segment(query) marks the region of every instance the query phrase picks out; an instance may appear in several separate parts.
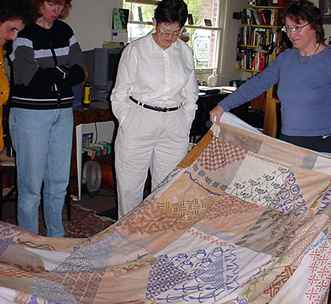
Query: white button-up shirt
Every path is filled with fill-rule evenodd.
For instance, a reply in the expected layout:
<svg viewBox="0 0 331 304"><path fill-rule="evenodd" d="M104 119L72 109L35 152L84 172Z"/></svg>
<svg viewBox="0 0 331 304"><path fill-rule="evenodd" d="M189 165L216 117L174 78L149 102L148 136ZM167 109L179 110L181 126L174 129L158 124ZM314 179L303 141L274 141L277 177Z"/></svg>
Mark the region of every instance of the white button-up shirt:
<svg viewBox="0 0 331 304"><path fill-rule="evenodd" d="M192 51L184 42L179 39L166 49L162 49L153 39L152 34L147 35L128 44L123 51L120 61L115 85L111 95L112 109L116 117L121 121L125 118L129 106L132 101L128 98L131 96L140 102L152 106L156 106L166 108L182 105L187 116L188 121L192 122L194 118L199 91L194 69Z"/></svg>

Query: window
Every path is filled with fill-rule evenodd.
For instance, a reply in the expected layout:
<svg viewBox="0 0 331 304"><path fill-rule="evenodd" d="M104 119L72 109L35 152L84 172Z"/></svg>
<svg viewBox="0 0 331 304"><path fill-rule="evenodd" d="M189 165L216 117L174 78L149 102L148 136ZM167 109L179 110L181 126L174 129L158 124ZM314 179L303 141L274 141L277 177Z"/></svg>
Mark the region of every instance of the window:
<svg viewBox="0 0 331 304"><path fill-rule="evenodd" d="M184 30L185 35L189 36L188 44L193 49L195 65L195 68L199 70L212 69L216 69L217 65L219 46L222 31L219 25L220 0L186 0L189 13L192 17L189 24L187 23ZM124 0L124 7L130 10L128 29L129 41L134 40L148 33L153 30L153 23L152 23L156 1L152 0Z"/></svg>

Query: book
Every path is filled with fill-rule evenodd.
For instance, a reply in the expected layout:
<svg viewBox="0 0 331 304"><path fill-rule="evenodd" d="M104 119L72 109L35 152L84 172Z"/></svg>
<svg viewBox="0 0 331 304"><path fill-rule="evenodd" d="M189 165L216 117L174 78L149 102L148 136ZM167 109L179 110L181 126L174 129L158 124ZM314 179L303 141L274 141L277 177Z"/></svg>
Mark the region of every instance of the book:
<svg viewBox="0 0 331 304"><path fill-rule="evenodd" d="M192 14L188 14L187 19L187 21L189 25L193 25L194 24L193 19L193 18Z"/></svg>

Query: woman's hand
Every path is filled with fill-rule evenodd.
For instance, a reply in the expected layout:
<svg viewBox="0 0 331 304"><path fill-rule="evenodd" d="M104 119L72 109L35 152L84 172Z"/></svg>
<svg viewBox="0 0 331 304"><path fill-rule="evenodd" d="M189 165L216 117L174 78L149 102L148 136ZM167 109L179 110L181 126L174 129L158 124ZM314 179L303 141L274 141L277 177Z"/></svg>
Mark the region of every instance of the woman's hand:
<svg viewBox="0 0 331 304"><path fill-rule="evenodd" d="M223 115L224 111L222 107L218 105L212 109L209 114L210 114L210 121L216 124L220 124L221 122L221 116Z"/></svg>

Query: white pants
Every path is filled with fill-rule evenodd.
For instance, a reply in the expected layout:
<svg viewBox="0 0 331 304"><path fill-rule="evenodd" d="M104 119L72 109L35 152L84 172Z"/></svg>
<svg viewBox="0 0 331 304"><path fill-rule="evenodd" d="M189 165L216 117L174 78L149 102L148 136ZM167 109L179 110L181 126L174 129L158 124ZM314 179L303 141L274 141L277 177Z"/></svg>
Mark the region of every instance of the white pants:
<svg viewBox="0 0 331 304"><path fill-rule="evenodd" d="M115 165L117 185L119 217L123 216L139 204L143 199L143 191L149 168L151 173L153 189L171 172L187 153L189 137L190 124L187 120L183 108L170 112L159 112L144 108L131 102L129 110L125 118L119 127L115 143Z"/></svg>

